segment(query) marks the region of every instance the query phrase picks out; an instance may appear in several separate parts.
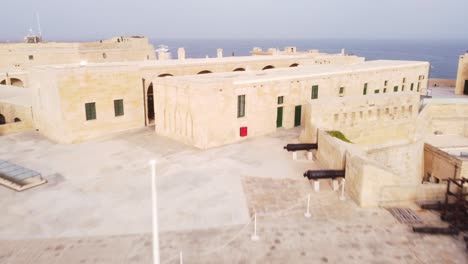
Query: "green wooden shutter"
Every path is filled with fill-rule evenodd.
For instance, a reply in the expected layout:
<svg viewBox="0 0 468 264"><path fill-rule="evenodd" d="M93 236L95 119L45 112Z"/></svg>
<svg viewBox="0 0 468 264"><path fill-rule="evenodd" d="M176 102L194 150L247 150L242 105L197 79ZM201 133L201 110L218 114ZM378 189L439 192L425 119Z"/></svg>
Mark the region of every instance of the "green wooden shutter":
<svg viewBox="0 0 468 264"><path fill-rule="evenodd" d="M87 103L85 104L86 120L95 120L96 118L96 109L95 102L91 102L93 103Z"/></svg>
<svg viewBox="0 0 468 264"><path fill-rule="evenodd" d="M123 116L124 114L124 112L123 99L118 99L120 100L114 100L114 108L115 116Z"/></svg>
<svg viewBox="0 0 468 264"><path fill-rule="evenodd" d="M294 118L295 122L294 123L295 127L300 126L301 124L301 111L302 107L301 105L297 105L296 107L295 105L295 120Z"/></svg>
<svg viewBox="0 0 468 264"><path fill-rule="evenodd" d="M312 92L311 99L317 99L318 97L318 92L319 86L317 85L313 85L312 88Z"/></svg>
<svg viewBox="0 0 468 264"><path fill-rule="evenodd" d="M283 111L283 107L278 107L277 110L277 123L276 121L277 128L278 128L282 127Z"/></svg>
<svg viewBox="0 0 468 264"><path fill-rule="evenodd" d="M244 117L245 115L245 95L239 95L238 98L238 109L237 114L238 118L240 117Z"/></svg>

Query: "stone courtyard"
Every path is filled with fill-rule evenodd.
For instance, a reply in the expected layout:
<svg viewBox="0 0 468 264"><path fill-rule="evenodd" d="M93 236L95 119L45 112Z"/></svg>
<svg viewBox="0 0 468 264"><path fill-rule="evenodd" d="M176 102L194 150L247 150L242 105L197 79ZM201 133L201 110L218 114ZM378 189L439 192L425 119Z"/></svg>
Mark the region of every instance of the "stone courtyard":
<svg viewBox="0 0 468 264"><path fill-rule="evenodd" d="M301 154L296 162L283 148L284 144L297 142L300 129L283 130L268 136L250 139L240 143L204 151L200 151L162 137L157 137L151 129L140 129L72 145L55 144L34 131L0 137L0 158L40 172L49 183L20 193L0 187L0 204L3 209L0 219L0 264L39 263L151 263L151 196L149 160L156 159L157 182L159 210L161 263L179 263L179 252L183 252L184 263L467 263L468 257L462 237L421 235L413 233L410 225L398 222L385 208L360 208L350 199L341 202L339 193L332 190L328 181L322 181L320 192L314 192L312 187L302 175L305 170L323 168L315 161L308 161ZM438 216L432 212L419 209L415 204L402 205L413 209L425 224L439 223ZM259 241L251 241L254 212L257 216ZM311 218L304 217L308 194L311 194L310 206Z"/></svg>

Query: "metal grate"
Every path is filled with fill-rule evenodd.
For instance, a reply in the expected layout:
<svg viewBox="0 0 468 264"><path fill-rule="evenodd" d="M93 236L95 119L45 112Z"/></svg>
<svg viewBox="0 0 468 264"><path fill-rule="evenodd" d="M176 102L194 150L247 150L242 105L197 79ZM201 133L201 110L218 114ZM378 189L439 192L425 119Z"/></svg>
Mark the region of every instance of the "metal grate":
<svg viewBox="0 0 468 264"><path fill-rule="evenodd" d="M421 223L422 219L412 210L408 208L399 208L395 207L393 208L387 208L388 211L401 223Z"/></svg>

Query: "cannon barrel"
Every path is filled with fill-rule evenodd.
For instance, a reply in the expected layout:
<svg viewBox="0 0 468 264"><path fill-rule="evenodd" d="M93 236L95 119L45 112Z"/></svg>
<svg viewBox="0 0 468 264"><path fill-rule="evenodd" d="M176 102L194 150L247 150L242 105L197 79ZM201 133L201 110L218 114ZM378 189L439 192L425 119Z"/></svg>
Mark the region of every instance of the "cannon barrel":
<svg viewBox="0 0 468 264"><path fill-rule="evenodd" d="M435 234L454 235L456 235L460 232L456 229L451 227L413 227L413 231L418 233Z"/></svg>
<svg viewBox="0 0 468 264"><path fill-rule="evenodd" d="M293 151L311 150L316 149L318 148L318 144L314 143L305 143L303 144L288 144L285 146L284 147L288 152Z"/></svg>
<svg viewBox="0 0 468 264"><path fill-rule="evenodd" d="M309 170L304 173L304 177L306 177L310 180L327 179L332 179L340 177L345 177L345 170Z"/></svg>

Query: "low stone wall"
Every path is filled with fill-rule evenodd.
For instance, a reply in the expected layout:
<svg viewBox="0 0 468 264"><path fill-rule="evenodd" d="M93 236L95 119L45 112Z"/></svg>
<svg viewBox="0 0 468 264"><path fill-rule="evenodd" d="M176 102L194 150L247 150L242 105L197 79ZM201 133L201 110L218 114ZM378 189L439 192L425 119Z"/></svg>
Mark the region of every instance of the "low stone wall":
<svg viewBox="0 0 468 264"><path fill-rule="evenodd" d="M4 135L23 131L28 130L33 128L32 121L32 111L30 106L17 105L9 103L4 102L0 102L0 113L4 116L6 124L0 125L0 135Z"/></svg>
<svg viewBox="0 0 468 264"><path fill-rule="evenodd" d="M428 83L428 87L455 87L456 85L456 80L448 79L429 79Z"/></svg>
<svg viewBox="0 0 468 264"><path fill-rule="evenodd" d="M329 130L338 130L344 133L352 142L364 145L372 145L391 140L408 138L408 134L413 133L413 127L418 115L419 101L419 94L412 92L400 92L396 93L389 93L385 96L370 94L366 96L353 96L337 98L328 98L325 100L316 100L305 107L306 115L311 117L305 120L305 128L301 136L301 141L308 142L316 142L317 134L318 129Z"/></svg>
<svg viewBox="0 0 468 264"><path fill-rule="evenodd" d="M380 194L378 200L378 206L389 206L393 204L397 204L406 202L410 201L427 203L431 203L444 200L447 186L446 184L424 183L426 184L409 185L385 186L380 189Z"/></svg>
<svg viewBox="0 0 468 264"><path fill-rule="evenodd" d="M440 180L442 180L455 177L456 178L468 177L468 160L459 157L453 156L446 152L440 149L429 144L424 144L424 176L432 176Z"/></svg>
<svg viewBox="0 0 468 264"><path fill-rule="evenodd" d="M346 145L349 145L349 143L344 142L332 137L326 132L322 130L319 130L318 135L318 141L317 160L328 169L341 170L345 168L346 154Z"/></svg>
<svg viewBox="0 0 468 264"><path fill-rule="evenodd" d="M21 132L33 129L32 124L27 122L17 122L13 123L10 123L2 125L0 125L0 136L9 134Z"/></svg>

